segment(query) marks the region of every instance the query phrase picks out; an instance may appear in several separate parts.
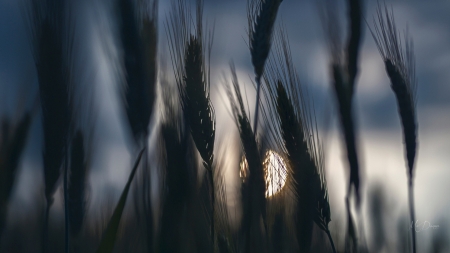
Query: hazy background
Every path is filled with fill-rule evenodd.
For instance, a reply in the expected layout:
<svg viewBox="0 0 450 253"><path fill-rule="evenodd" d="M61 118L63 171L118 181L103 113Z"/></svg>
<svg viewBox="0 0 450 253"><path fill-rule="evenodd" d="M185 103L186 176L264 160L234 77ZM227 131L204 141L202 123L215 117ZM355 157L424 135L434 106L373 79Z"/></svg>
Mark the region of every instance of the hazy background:
<svg viewBox="0 0 450 253"><path fill-rule="evenodd" d="M419 143L415 177L415 202L417 219L440 227L436 230L426 230L417 234L419 248L423 249L434 235L448 229L450 225L450 183L450 33L450 0L385 1L393 7L397 27L402 31L408 26L414 41L418 84L417 99L418 139ZM118 101L117 62L120 52L116 50L115 27L111 18L114 11L106 0L82 0L75 3L76 21L76 40L79 46L75 54L80 73L79 82L90 93L94 94L97 111L97 132L95 146L95 160L91 171L90 202L100 204L108 194L118 199L118 191L123 188L135 155L129 144L129 130L124 122L125 115ZM358 128L360 161L363 169L363 215L368 213L368 195L375 184L381 184L386 201L386 237L396 241L398 218L407 215L407 183L402 134L395 98L384 70L384 65L366 25L361 48L359 77L356 89L354 106ZM313 96L318 120L325 147L327 176L332 214L331 231L335 228L343 232L345 228L344 196L347 185L347 160L340 132L334 98L329 79L329 55L315 0L284 0L280 7L277 23L283 23L288 34L294 62L302 83L308 87ZM211 94L217 117L217 142L231 147L236 128L226 110L228 104L223 91L223 75L229 75L229 63L232 59L235 63L241 84L245 84L250 107L254 106L253 69L247 44L247 34L246 0L205 0L204 17L210 27L215 24L215 35L212 53L211 74ZM33 106L38 96L38 87L26 24L20 0L0 0L0 116L7 115L14 117L25 109ZM9 213L9 220L19 219L27 214L27 206L32 205L32 199L43 189L41 116L39 111L34 120ZM170 7L170 1L161 0L159 8L159 39L160 59L170 81L172 73L164 24ZM365 18L371 27L376 1L365 1ZM340 0L338 11L341 19L341 29L345 32L347 26L345 2ZM238 169L230 166L227 175L231 182L237 179ZM372 230L370 218L365 217L365 232L368 236ZM229 148L230 158L236 157L236 150ZM90 209L94 213L95 204L91 204Z"/></svg>

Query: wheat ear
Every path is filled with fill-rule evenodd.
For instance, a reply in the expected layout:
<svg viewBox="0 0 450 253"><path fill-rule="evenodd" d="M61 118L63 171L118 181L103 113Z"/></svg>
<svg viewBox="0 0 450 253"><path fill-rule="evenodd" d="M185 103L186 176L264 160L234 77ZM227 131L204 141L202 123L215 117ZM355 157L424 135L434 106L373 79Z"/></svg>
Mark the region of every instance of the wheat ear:
<svg viewBox="0 0 450 253"><path fill-rule="evenodd" d="M248 10L247 15L248 19L249 39L249 44L252 62L254 69L257 89L255 111L253 130L256 135L257 131L258 117L259 111L259 106L261 83L261 78L263 74L266 60L269 54L272 42L272 37L273 29L279 7L282 1L283 0L248 0Z"/></svg>
<svg viewBox="0 0 450 253"><path fill-rule="evenodd" d="M322 21L332 56L331 71L333 79L333 85L335 94L339 108L340 120L346 144L347 152L347 157L350 169L350 178L347 193L347 197L349 197L353 186L355 191L357 207L360 202L359 187L360 189L360 170L357 151L357 140L356 138L354 117L352 109L354 90L358 68L358 58L361 41L362 0L348 0L349 14L349 35L347 47L345 52L346 56L346 61L344 62L341 56L343 52L339 33L340 29L338 20L335 14L335 4L328 3L325 11L322 15Z"/></svg>
<svg viewBox="0 0 450 253"><path fill-rule="evenodd" d="M339 109L339 113L341 126L345 140L347 152L347 156L350 172L346 198L348 219L347 220L347 237L356 243L356 235L349 203L353 186L356 198L356 206L359 207L361 202L360 195L360 171L357 148L357 137L354 126L355 122L352 107L354 91L358 69L358 55L361 42L361 36L362 0L348 0L349 14L349 36L346 54L346 62L343 62L342 57L343 49L341 43L339 24L338 20L335 14L335 7L337 6L330 1L322 14L322 22L329 45L332 58L331 63L331 74L333 81L333 87Z"/></svg>
<svg viewBox="0 0 450 253"><path fill-rule="evenodd" d="M408 185L409 207L412 223L415 219L413 187L414 169L414 164L416 155L417 143L416 100L417 81L415 74L415 59L413 49L413 42L406 30L404 45L402 44L396 27L392 9L390 13L386 5L384 5L384 11L378 2L377 15L378 23L374 19L375 32L371 31L373 37L384 61L387 74L391 82L391 87L397 99L398 109L402 125L407 164L408 168ZM416 253L416 238L414 226L411 226L413 250ZM406 47L403 50L402 46Z"/></svg>
<svg viewBox="0 0 450 253"><path fill-rule="evenodd" d="M298 76L293 65L287 36L282 28L277 35L276 45L269 60L264 76L265 80L265 94L268 99L268 109L264 115L273 136L274 145L287 154L288 168L293 177L293 189L297 205L296 223L297 233L297 238L301 251L308 251L311 243L312 231L312 223L315 222L325 232L329 233L328 226L330 220L330 210L324 170L323 155L315 122L314 109L308 98L308 92L301 84ZM331 235L329 238L334 250Z"/></svg>
<svg viewBox="0 0 450 253"><path fill-rule="evenodd" d="M68 234L67 181L67 157L69 129L72 119L71 90L71 72L72 68L71 63L73 38L71 33L67 31L65 26L70 19L66 14L70 13L67 8L67 3L64 1L49 1L44 3L33 0L29 12L30 23L33 42L33 52L38 76L44 137L44 149L43 153L44 167L45 194L47 202L43 237L44 235L43 251L47 252L47 227L49 210L53 202L53 197L60 174L60 168L64 159L66 162L64 168L64 183L66 234L66 252L68 252L69 239Z"/></svg>
<svg viewBox="0 0 450 253"><path fill-rule="evenodd" d="M254 237L262 236L260 225L260 218L262 217L265 228L266 216L265 183L261 157L256 139L245 110L239 84L233 63L230 66L233 79L232 83L233 91L227 85L227 94L230 102L235 123L238 127L241 143L248 166L250 175L248 179L244 182L242 187L245 188L245 194L243 197L244 212L243 217L243 222L240 226L244 229L245 245L245 252L252 252L263 247Z"/></svg>
<svg viewBox="0 0 450 253"><path fill-rule="evenodd" d="M124 95L124 105L129 123L134 137L138 145L144 145L148 135L148 127L153 110L155 98L157 63L157 14L157 2L155 0L148 11L141 1L141 6L144 11L140 18L131 0L118 0L120 38L124 55L123 63L124 69L124 80L125 84ZM140 23L142 23L142 29L140 29Z"/></svg>
<svg viewBox="0 0 450 253"><path fill-rule="evenodd" d="M212 214L210 217L210 234L213 247L215 241L214 218L215 195L214 190L213 154L215 138L215 114L210 99L210 95L209 60L213 36L211 32L207 42L204 37L202 20L203 18L203 0L197 0L196 5L196 13L195 34L190 33L189 19L190 15L189 10L182 1L178 1L178 7L174 7L180 20L176 20L173 15L170 24L169 39L171 44L170 48L180 96L182 104L182 108L188 124L191 135L197 149L203 160L203 164L207 172L207 179L209 183L209 189L210 203ZM181 54L185 58L181 59L176 54ZM176 22L181 20L181 24Z"/></svg>

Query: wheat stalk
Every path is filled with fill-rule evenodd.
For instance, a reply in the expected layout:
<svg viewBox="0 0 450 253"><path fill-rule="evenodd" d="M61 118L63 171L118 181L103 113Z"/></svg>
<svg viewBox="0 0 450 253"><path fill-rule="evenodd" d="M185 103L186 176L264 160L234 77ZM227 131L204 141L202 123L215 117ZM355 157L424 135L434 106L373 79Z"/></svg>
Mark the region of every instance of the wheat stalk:
<svg viewBox="0 0 450 253"><path fill-rule="evenodd" d="M187 121L192 138L199 153L203 160L203 164L207 172L207 179L209 183L210 200L212 209L212 214L210 218L211 227L210 234L213 247L215 239L214 224L214 207L215 203L213 162L214 158L213 154L215 137L215 116L214 109L211 104L209 92L210 88L209 67L209 58L211 49L213 33L208 37L209 41L205 41L203 34L203 0L197 0L196 5L196 13L195 34L191 34L189 20L190 15L189 10L181 0L173 7L174 12L168 28L169 38L171 46L170 49L180 95L183 111ZM183 59L178 58L180 53L183 54ZM177 15L182 20L177 20L175 15Z"/></svg>
<svg viewBox="0 0 450 253"><path fill-rule="evenodd" d="M71 233L74 238L78 237L83 226L86 214L87 204L87 180L91 159L91 145L86 145L86 138L81 130L77 130L74 135L71 145L70 162L70 169L68 189L68 194L69 200L68 205L70 216L69 214L70 229Z"/></svg>
<svg viewBox="0 0 450 253"><path fill-rule="evenodd" d="M71 22L71 18L66 16L69 13L66 7L69 5L64 1L49 1L44 3L33 0L28 13L33 41L33 53L38 75L40 98L42 111L44 138L44 149L43 154L44 166L45 194L47 202L47 208L45 217L43 250L46 252L47 240L47 229L49 210L53 202L53 197L60 174L60 168L65 157L67 157L69 130L72 119L71 90L71 75L72 69L71 62L72 52L73 34L65 28L67 21ZM66 253L69 247L68 228L67 167L67 159L65 159L64 174L64 183L66 234Z"/></svg>
<svg viewBox="0 0 450 253"><path fill-rule="evenodd" d="M178 97L172 94L177 91L168 87L164 87L163 98L165 109L163 115L163 121L161 127L161 147L164 171L163 197L160 238L160 248L162 252L180 252L182 245L179 243L183 237L182 231L185 222L189 200L192 200L193 190L197 184L192 178L197 176L190 172L195 171L196 160L191 147L191 140L186 132L187 130L187 124L179 108Z"/></svg>
<svg viewBox="0 0 450 253"><path fill-rule="evenodd" d="M305 252L309 251L311 242L313 221L329 235L328 225L330 218L330 210L324 170L323 155L315 124L314 109L308 99L307 91L301 84L298 76L293 65L287 36L282 28L277 35L276 46L269 60L264 77L266 86L265 94L268 99L268 108L263 115L268 123L272 136L273 144L285 153L287 157L289 171L293 178L293 191L296 198L297 208L296 220L297 238L300 247L300 251ZM329 238L335 252L331 236Z"/></svg>
<svg viewBox="0 0 450 253"><path fill-rule="evenodd" d="M0 240L6 224L7 211L7 207L11 194L22 154L25 147L30 126L32 121L32 117L30 112L26 112L15 125L11 130L12 125L7 118L2 119L0 129L0 204Z"/></svg>
<svg viewBox="0 0 450 253"><path fill-rule="evenodd" d="M94 102L95 91L78 90L78 94L74 89L74 96L76 95L83 100L81 105L81 100L76 101L79 103L73 102L73 116L76 120L70 134L71 138L69 154L68 177L67 193L68 203L67 207L69 212L68 218L71 238L75 240L70 249L76 252L80 249L80 235L85 223L88 201L88 180L90 168L92 164L92 159L94 156L94 136L96 129L96 119L97 113ZM86 104L85 108L81 107Z"/></svg>
<svg viewBox="0 0 450 253"><path fill-rule="evenodd" d="M349 28L350 34L348 40L346 53L347 61L347 71L349 79L349 86L350 92L352 95L354 91L355 81L358 71L358 54L362 38L361 39L362 23L362 0L348 0L349 16Z"/></svg>
<svg viewBox="0 0 450 253"><path fill-rule="evenodd" d="M361 8L362 2L359 0L348 0L349 11L349 24L350 30L346 54L346 63L341 59L342 51L343 51L339 35L339 22L333 12L335 6L332 4L327 5L326 13L322 16L322 20L329 44L332 57L331 71L333 79L333 85L340 113L340 119L345 139L350 170L350 180L347 195L350 196L351 188L353 184L355 191L358 207L360 202L360 197L359 190L360 186L359 173L359 164L356 143L357 143L354 125L354 117L352 109L354 90L358 68L358 54L361 41L361 18L362 12Z"/></svg>
<svg viewBox="0 0 450 253"><path fill-rule="evenodd" d="M209 98L209 87L204 82L204 78L202 64L202 46L198 39L191 37L186 51L184 87L182 87L182 100L183 108L186 112L192 136L198 150L204 162L205 167L208 170L212 170L213 160L213 154L215 131L215 114Z"/></svg>
<svg viewBox="0 0 450 253"><path fill-rule="evenodd" d="M215 216L217 235L217 247L220 252L232 252L232 250L234 243L232 236L233 234L232 230L230 226L231 218L229 213L227 204L228 202L227 195L227 191L225 179L225 170L226 162L225 158L226 156L225 149L222 149L222 151L219 155L219 161L216 160L216 163L214 172L215 194L216 194L215 199L216 199L214 216Z"/></svg>
<svg viewBox="0 0 450 253"><path fill-rule="evenodd" d="M263 74L266 60L269 54L272 42L272 37L273 29L279 7L282 1L283 0L248 0L248 8L247 8L249 44L252 62L254 69L257 89L254 121L253 130L257 134L257 127L259 110L259 106L261 83L261 78Z"/></svg>
<svg viewBox="0 0 450 253"><path fill-rule="evenodd" d="M158 12L159 0L140 0L147 3L142 3L141 9L146 10L144 13L141 34L141 39L143 42L145 56L144 59L145 63L144 67L145 77L144 90L147 94L145 101L146 101L145 106L148 106L148 112L146 113L146 117L150 118L153 112L154 105L156 98L156 93L158 66L157 62L158 58L157 56L158 50ZM147 124L149 119L145 119Z"/></svg>
<svg viewBox="0 0 450 253"><path fill-rule="evenodd" d="M244 210L242 226L244 230L245 244L245 252L252 252L260 249L264 249L264 246L259 244L255 237L262 236L260 225L260 218L262 217L265 229L266 227L266 214L265 183L261 157L255 135L252 129L244 107L242 96L240 90L239 83L235 71L234 65L230 63L231 72L233 78L232 80L233 92L228 85L226 88L228 98L229 98L235 123L238 128L242 146L250 174L247 181L243 182L243 188L244 192L243 197Z"/></svg>
<svg viewBox="0 0 450 253"><path fill-rule="evenodd" d="M407 164L408 168L408 191L410 215L413 223L415 220L413 188L414 167L417 145L417 131L416 110L415 112L417 82L415 74L415 59L413 49L413 43L407 30L405 33L404 46L400 40L393 15L393 11L390 12L385 4L384 11L378 2L377 15L378 22L374 20L375 33L371 29L371 32L380 53L384 61L387 74L391 82L391 87L397 99L398 109L402 125ZM412 236L413 252L416 252L416 238L414 225L411 228Z"/></svg>
<svg viewBox="0 0 450 253"><path fill-rule="evenodd" d="M136 74L135 78L126 75L127 86L126 87L126 110L129 123L135 139L138 145L148 146L149 123L153 114L155 102L157 98L158 52L158 0L139 0L137 3L137 10L134 10L132 1L127 1L122 3L128 10L121 10L122 20L121 38L124 51L130 55L125 55L125 71L131 74ZM145 237L148 251L152 251L154 247L153 238L153 231L154 227L151 191L151 168L148 162L150 153L146 152L142 164L141 176L138 179L135 185L134 200L136 215L138 218L143 218ZM133 67L132 63L127 63L127 57L137 57L139 61L134 63L138 69L128 69ZM138 70L142 67L142 73Z"/></svg>
<svg viewBox="0 0 450 253"><path fill-rule="evenodd" d="M358 68L358 57L361 39L362 0L348 0L349 16L349 35L347 47L345 52L346 56L346 62L343 62L342 57L343 49L341 43L339 22L335 14L336 4L328 3L325 10L321 15L322 22L327 38L332 58L331 63L331 73L333 80L333 87L339 109L339 113L341 125L345 140L347 152L347 157L350 170L346 201L347 201L347 215L348 213L347 238L353 240L355 246L357 240L349 203L351 195L352 185L356 196L356 206L359 207L361 202L360 193L360 171L357 148L357 136L355 132L354 117L352 109L354 90Z"/></svg>
<svg viewBox="0 0 450 253"><path fill-rule="evenodd" d="M153 110L156 93L155 94L156 85L157 63L157 0L153 1L149 10L144 10L140 19L131 0L119 0L118 7L120 15L119 20L120 42L121 40L124 57L123 59L125 86L124 93L124 104L126 111L128 120L134 137L139 145L145 145L145 141L148 136L148 127ZM146 6L141 0L140 7ZM139 28L142 21L142 29Z"/></svg>

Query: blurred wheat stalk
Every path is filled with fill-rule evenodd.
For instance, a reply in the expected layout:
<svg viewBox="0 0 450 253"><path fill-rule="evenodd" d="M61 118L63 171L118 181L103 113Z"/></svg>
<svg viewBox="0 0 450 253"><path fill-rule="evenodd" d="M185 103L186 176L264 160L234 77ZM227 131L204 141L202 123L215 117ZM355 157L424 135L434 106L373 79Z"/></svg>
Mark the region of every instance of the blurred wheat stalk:
<svg viewBox="0 0 450 253"><path fill-rule="evenodd" d="M414 253L417 251L415 225L414 195L413 190L414 167L417 145L416 95L417 83L415 72L415 60L413 42L407 29L404 35L404 41L402 42L396 27L394 17L393 10L389 11L385 3L383 8L378 2L376 21L374 17L374 33L371 29L371 33L375 41L379 51L385 64L386 72L391 82L391 87L396 97L398 106L398 110L403 130L403 134L407 165L409 207L411 222L412 247Z"/></svg>

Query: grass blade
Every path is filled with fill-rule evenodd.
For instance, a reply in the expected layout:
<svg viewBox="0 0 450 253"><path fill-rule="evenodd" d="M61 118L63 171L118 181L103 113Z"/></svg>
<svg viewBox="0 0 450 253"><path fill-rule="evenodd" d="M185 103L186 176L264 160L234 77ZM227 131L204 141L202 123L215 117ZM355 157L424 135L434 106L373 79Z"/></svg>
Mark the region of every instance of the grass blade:
<svg viewBox="0 0 450 253"><path fill-rule="evenodd" d="M110 220L105 231L104 232L99 246L96 252L99 253L111 253L113 250L121 218L126 202L129 190L133 179L145 149L142 149L140 152L132 170L126 185L122 193L118 203Z"/></svg>

